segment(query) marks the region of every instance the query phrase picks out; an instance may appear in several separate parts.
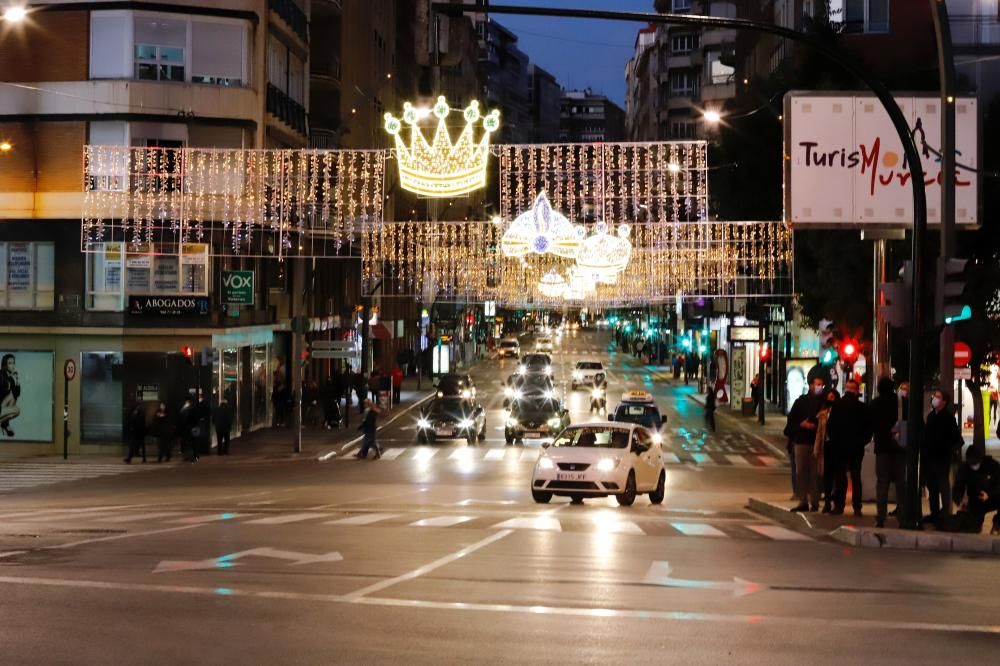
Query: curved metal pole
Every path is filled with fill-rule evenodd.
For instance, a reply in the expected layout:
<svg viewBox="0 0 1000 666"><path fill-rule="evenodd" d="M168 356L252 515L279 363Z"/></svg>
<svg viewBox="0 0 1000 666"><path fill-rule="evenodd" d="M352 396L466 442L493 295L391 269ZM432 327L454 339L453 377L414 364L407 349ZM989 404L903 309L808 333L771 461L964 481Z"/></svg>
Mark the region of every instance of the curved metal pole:
<svg viewBox="0 0 1000 666"><path fill-rule="evenodd" d="M907 496L906 527L920 528L918 468L919 448L923 430L922 410L923 406L925 317L923 299L926 293L927 279L924 258L927 227L927 200L922 163L907 120L887 87L841 53L810 34L749 19L682 14L604 11L562 8L516 6L473 6L439 1L431 3L434 11L456 16L468 13L482 13L548 17L577 18L724 29L749 30L766 33L808 45L866 84L877 97L888 114L902 144L912 186L913 220L911 257L913 274L911 298L910 385L907 437Z"/></svg>

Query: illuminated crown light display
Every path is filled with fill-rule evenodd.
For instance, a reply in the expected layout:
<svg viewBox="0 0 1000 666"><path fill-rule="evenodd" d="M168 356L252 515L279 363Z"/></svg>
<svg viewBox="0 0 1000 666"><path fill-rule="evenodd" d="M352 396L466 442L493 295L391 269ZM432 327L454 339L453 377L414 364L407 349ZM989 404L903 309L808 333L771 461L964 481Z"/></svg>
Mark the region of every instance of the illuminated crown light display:
<svg viewBox="0 0 1000 666"><path fill-rule="evenodd" d="M505 257L523 257L530 254L550 254L565 258L576 258L581 244L581 239L585 233L583 227L574 227L563 214L553 209L544 190L536 196L531 209L518 216L503 235L501 247Z"/></svg>
<svg viewBox="0 0 1000 666"><path fill-rule="evenodd" d="M456 197L484 187L486 182L486 171L489 154L489 136L499 128L499 110L494 110L482 117L478 101L472 101L462 114L466 124L456 142L452 144L446 122L451 110L444 97L440 96L431 110L416 108L410 102L405 103L401 121L390 113L384 114L385 130L393 137L401 187L418 195L435 198ZM431 114L438 120L431 143L427 141L418 123ZM474 138L475 126L481 119L484 133L478 140ZM409 126L409 145L401 136L404 122Z"/></svg>

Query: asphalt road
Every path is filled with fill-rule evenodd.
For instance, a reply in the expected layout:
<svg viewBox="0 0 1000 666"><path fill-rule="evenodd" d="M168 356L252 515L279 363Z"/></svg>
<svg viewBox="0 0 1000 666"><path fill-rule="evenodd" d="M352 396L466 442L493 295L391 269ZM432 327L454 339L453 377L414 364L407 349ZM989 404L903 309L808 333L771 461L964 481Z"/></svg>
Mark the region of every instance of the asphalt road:
<svg viewBox="0 0 1000 666"><path fill-rule="evenodd" d="M593 357L611 363L611 402L625 388L648 387L668 414L666 451L670 452L666 502L658 507L642 497L628 509L607 498L572 507L566 499L535 505L528 486L537 447L504 446L501 381L514 363L484 362L475 374L488 416L486 441L472 447L458 441L416 446L413 416L403 416L379 434L388 456L379 461L359 461L332 444L330 460L242 462L238 460L150 469L19 490L0 496L0 664L49 664L590 663L920 663L989 662L1000 647L1000 606L992 593L999 569L993 557L854 549L805 537L754 515L743 507L748 494L787 492L787 467L769 444L748 431L704 433L700 409L680 387L609 349L601 334L582 334L559 344L556 376L568 380L572 362ZM566 396L575 423L588 419L583 391Z"/></svg>

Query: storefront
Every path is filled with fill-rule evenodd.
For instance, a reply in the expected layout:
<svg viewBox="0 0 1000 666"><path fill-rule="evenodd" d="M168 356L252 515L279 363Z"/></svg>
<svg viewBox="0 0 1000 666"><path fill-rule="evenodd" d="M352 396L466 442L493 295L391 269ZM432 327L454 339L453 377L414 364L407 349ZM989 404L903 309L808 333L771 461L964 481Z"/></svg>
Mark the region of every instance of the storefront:
<svg viewBox="0 0 1000 666"><path fill-rule="evenodd" d="M225 396L237 416L234 423L233 437L271 425L273 416L272 393L276 382L282 386L285 380L289 345L288 334L275 333L270 326L245 329L213 336L212 345L217 351L211 378L213 405L217 405L221 396Z"/></svg>

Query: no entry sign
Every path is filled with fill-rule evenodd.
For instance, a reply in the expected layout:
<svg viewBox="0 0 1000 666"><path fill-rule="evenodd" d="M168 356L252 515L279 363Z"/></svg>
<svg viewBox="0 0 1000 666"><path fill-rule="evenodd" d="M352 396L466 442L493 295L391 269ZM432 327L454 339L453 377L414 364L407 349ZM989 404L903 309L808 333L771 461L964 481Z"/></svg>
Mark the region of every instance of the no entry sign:
<svg viewBox="0 0 1000 666"><path fill-rule="evenodd" d="M956 341L954 344L954 363L955 367L963 367L970 363L971 359L971 349L965 342Z"/></svg>

